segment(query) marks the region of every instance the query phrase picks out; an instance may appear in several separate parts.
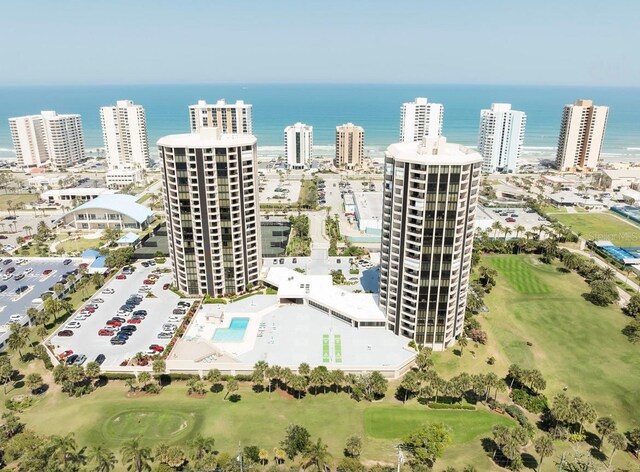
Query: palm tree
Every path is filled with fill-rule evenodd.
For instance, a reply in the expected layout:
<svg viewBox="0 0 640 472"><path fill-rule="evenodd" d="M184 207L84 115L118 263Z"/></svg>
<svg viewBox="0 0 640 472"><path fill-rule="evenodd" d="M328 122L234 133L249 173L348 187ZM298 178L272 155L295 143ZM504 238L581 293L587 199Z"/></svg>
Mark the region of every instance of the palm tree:
<svg viewBox="0 0 640 472"><path fill-rule="evenodd" d="M202 460L206 454L214 452L215 439L211 437L205 437L199 434L191 441L190 445L192 452L191 456L194 461Z"/></svg>
<svg viewBox="0 0 640 472"><path fill-rule="evenodd" d="M33 392L34 392L41 388L43 384L43 379L41 375L37 373L31 373L26 376L25 382L26 386Z"/></svg>
<svg viewBox="0 0 640 472"><path fill-rule="evenodd" d="M10 329L10 333L7 342L7 346L10 350L14 351L18 351L20 358L23 359L21 351L24 348L28 346L29 342L30 333L30 329L26 326L24 326L16 322L14 322L9 325Z"/></svg>
<svg viewBox="0 0 640 472"><path fill-rule="evenodd" d="M58 457L58 462L66 465L68 461L72 461L77 449L77 445L72 433L70 433L65 436L52 436L50 440L54 455Z"/></svg>
<svg viewBox="0 0 640 472"><path fill-rule="evenodd" d="M276 462L276 464L280 464L283 463L286 457L286 453L283 449L279 448L274 448L274 458Z"/></svg>
<svg viewBox="0 0 640 472"><path fill-rule="evenodd" d="M269 452L265 449L260 449L259 452L259 461L261 465L266 465L268 462L269 456Z"/></svg>
<svg viewBox="0 0 640 472"><path fill-rule="evenodd" d="M458 339L458 345L460 348L460 353L462 356L463 350L468 344L468 339L464 336L460 336Z"/></svg>
<svg viewBox="0 0 640 472"><path fill-rule="evenodd" d="M95 464L96 468L95 467L96 472L109 472L115 468L115 466L118 462L113 452L100 445L91 448L88 455L89 461Z"/></svg>
<svg viewBox="0 0 640 472"><path fill-rule="evenodd" d="M540 459L538 463L538 470L540 470L544 458L553 455L554 449L553 441L550 435L544 434L539 436L534 440L534 444L535 450L539 455Z"/></svg>
<svg viewBox="0 0 640 472"><path fill-rule="evenodd" d="M23 228L24 231L26 232L27 236L30 236L33 229L33 227L29 225L25 225Z"/></svg>
<svg viewBox="0 0 640 472"><path fill-rule="evenodd" d="M512 230L508 227L505 226L503 229L504 235L504 241L506 241L508 235L512 233Z"/></svg>
<svg viewBox="0 0 640 472"><path fill-rule="evenodd" d="M516 225L514 229L516 234L516 238L518 238L520 233L524 233L526 229L524 226L519 224L520 225Z"/></svg>
<svg viewBox="0 0 640 472"><path fill-rule="evenodd" d="M318 438L317 442L310 445L308 449L304 453L303 457L305 469L311 465L315 466L317 471L321 471L326 463L329 456L328 449L327 445L322 442L321 438Z"/></svg>
<svg viewBox="0 0 640 472"><path fill-rule="evenodd" d="M607 439L613 447L613 450L610 456L609 466L610 468L615 452L618 450L626 450L627 446L627 441L624 435L618 432L614 432L609 435Z"/></svg>
<svg viewBox="0 0 640 472"><path fill-rule="evenodd" d="M497 232L502 231L503 228L502 225L499 221L495 221L490 228L494 230L494 239L496 236Z"/></svg>
<svg viewBox="0 0 640 472"><path fill-rule="evenodd" d="M151 463L153 461L150 448L144 447L141 446L138 438L134 438L124 443L120 450L123 464L127 465L129 470L133 470L137 472L151 471L150 461Z"/></svg>
<svg viewBox="0 0 640 472"><path fill-rule="evenodd" d="M224 399L226 400L227 396L232 393L238 390L239 386L239 384L238 380L234 378L230 378L227 382L226 386L227 392L225 395Z"/></svg>

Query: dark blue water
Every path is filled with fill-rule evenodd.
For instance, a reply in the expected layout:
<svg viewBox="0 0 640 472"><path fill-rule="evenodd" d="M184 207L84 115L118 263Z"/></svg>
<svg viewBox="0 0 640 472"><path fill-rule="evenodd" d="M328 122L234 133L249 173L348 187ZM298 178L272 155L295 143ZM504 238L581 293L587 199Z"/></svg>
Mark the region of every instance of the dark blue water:
<svg viewBox="0 0 640 472"><path fill-rule="evenodd" d="M445 104L444 134L451 141L469 145L476 145L479 112L481 108L488 108L492 102L509 102L516 109L526 111L528 118L525 141L527 147L555 147L563 104L582 98L593 99L594 103L610 106L609 121L603 150L610 154L639 154L640 149L640 88L425 85L283 85L163 85L141 86L0 87L0 147L3 155L10 155L4 150L12 148L7 121L8 117L36 113L45 109L53 109L61 113L81 113L87 148L103 147L98 107L115 103L119 99L130 99L145 107L151 144L163 135L189 131L188 106L201 98L214 103L219 97L231 101L242 99L253 105L254 130L260 146L281 146L283 142L283 127L299 120L314 126L314 141L316 145L329 145L335 142L335 125L350 121L365 127L365 145L371 147L384 147L398 139L400 104L424 95L431 101Z"/></svg>

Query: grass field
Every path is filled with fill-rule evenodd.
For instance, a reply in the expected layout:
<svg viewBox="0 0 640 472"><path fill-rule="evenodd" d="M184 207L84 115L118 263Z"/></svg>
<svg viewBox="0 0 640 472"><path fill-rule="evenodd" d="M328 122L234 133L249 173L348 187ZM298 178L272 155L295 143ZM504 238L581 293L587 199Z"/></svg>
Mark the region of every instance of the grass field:
<svg viewBox="0 0 640 472"><path fill-rule="evenodd" d="M160 395L128 399L124 382L112 382L83 398L71 398L56 392L49 392L34 406L20 415L36 432L51 434L65 434L72 430L80 445L100 444L117 450L126 439L140 436L145 444L152 445L162 441L172 444L185 444L198 433L213 436L216 440L216 447L223 451L235 451L239 442L244 446L254 444L269 450L278 445L288 424L293 423L304 425L314 438L319 436L328 444L331 454L339 461L347 437L356 434L364 438L363 460L379 460L393 462L396 452L393 448L405 435L426 422L442 422L450 426L454 442L447 451L443 460L447 465L473 463L482 470L490 469L490 463L483 452L479 439L489 434L493 424L512 424L509 418L485 411L431 411L416 402L401 404L390 396L381 402L372 403L351 401L345 394L308 395L300 401L274 393L270 396L265 392L257 394L245 383L238 392L241 399L236 403L223 400L224 393L210 393L204 398L191 398L186 395L186 388L183 382L165 388Z"/></svg>
<svg viewBox="0 0 640 472"><path fill-rule="evenodd" d="M558 271L559 266L542 264L535 256L491 256L483 259L482 264L493 266L498 272L497 285L485 300L491 312L480 316L481 323L488 333L489 340L486 346L470 346L461 359L451 351L435 354L436 369L448 376L460 371L492 371L502 376L511 363L517 363L526 368L539 368L544 375L548 385L545 393L550 399L566 386L568 395L579 395L594 405L600 415L611 415L624 429L640 425L637 414L640 409L640 346L631 345L621 331L628 321L617 306L598 307L584 300L581 295L589 290L586 283L577 274ZM485 360L491 355L497 358L496 364L490 367ZM550 292L536 293L541 285L552 288Z"/></svg>
<svg viewBox="0 0 640 472"><path fill-rule="evenodd" d="M37 195L31 194L0 194L0 210L7 210L8 206L8 202L11 201L14 208L16 204L21 203L28 204L36 200L37 200Z"/></svg>
<svg viewBox="0 0 640 472"><path fill-rule="evenodd" d="M621 247L629 247L640 246L640 227L634 224L623 221L608 213L582 213L580 214L557 214L553 216L560 222L569 227L575 232L580 234L584 239L591 240L608 240Z"/></svg>
<svg viewBox="0 0 640 472"><path fill-rule="evenodd" d="M97 249L105 243L99 239L92 239L78 238L80 239L67 240L58 244L56 249L58 253L81 252L87 249Z"/></svg>

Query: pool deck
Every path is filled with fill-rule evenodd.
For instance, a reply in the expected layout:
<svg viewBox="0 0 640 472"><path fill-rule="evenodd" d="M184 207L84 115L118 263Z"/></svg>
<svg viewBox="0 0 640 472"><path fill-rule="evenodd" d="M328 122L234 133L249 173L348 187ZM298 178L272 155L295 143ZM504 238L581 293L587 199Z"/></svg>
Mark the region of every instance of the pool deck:
<svg viewBox="0 0 640 472"><path fill-rule="evenodd" d="M312 366L325 365L331 369L342 369L346 371L396 370L397 366L406 366L412 362L415 352L407 347L408 340L397 336L383 328L355 328L310 306L291 304L280 304L276 295L257 295L226 305L203 305L184 337L176 346L169 359L177 366L205 371L211 368L242 370L250 369L259 359L274 365L286 366L295 370L303 361ZM242 342L215 342L212 337L217 328L229 328L232 318L250 318Z"/></svg>

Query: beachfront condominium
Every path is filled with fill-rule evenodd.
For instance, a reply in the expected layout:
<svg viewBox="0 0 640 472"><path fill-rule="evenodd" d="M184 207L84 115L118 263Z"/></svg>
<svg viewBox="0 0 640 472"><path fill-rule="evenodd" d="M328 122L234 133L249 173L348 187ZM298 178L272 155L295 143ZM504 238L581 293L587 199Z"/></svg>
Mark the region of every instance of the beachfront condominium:
<svg viewBox="0 0 640 472"><path fill-rule="evenodd" d="M347 123L336 127L336 147L334 164L338 167L349 169L353 169L362 167L364 156L364 129L351 123Z"/></svg>
<svg viewBox="0 0 640 472"><path fill-rule="evenodd" d="M289 169L304 169L310 165L313 155L313 127L299 122L293 125L287 126L284 130L285 156Z"/></svg>
<svg viewBox="0 0 640 472"><path fill-rule="evenodd" d="M145 113L144 109L141 105L137 105L129 100L118 100L115 106L109 106L101 107L100 112L103 136L109 170L134 169L147 169L150 160Z"/></svg>
<svg viewBox="0 0 640 472"><path fill-rule="evenodd" d="M448 348L462 332L463 328L473 244L474 224L481 174L482 157L476 152L457 144L448 143L444 137L417 142L392 144L385 153L380 275L380 308L386 313L387 327L395 333L437 350Z"/></svg>
<svg viewBox="0 0 640 472"><path fill-rule="evenodd" d="M84 142L80 114L58 114L54 111L43 111L38 115L33 115L9 118L10 130L19 166L26 168L42 166L47 163L52 167L58 170L63 170L85 159Z"/></svg>
<svg viewBox="0 0 640 472"><path fill-rule="evenodd" d="M196 132L203 128L208 128L215 127L220 128L223 133L230 134L253 134L252 127L252 105L244 103L244 101L239 100L234 103L226 103L224 99L220 99L214 104L209 104L204 100L200 100L194 105L189 106L190 115L191 131Z"/></svg>
<svg viewBox="0 0 640 472"><path fill-rule="evenodd" d="M258 281L261 259L256 138L248 134L224 134L217 128L203 128L199 132L166 136L157 141L161 166L169 248L176 284L179 290L192 295L209 294L216 297L244 292Z"/></svg>
<svg viewBox="0 0 640 472"><path fill-rule="evenodd" d="M517 164L523 147L526 121L526 114L521 111L512 110L510 104L504 103L493 103L490 109L483 109L480 113L480 119L478 149L483 158L482 170L486 173L500 172L505 173L514 173L517 169Z"/></svg>
<svg viewBox="0 0 640 472"><path fill-rule="evenodd" d="M600 156L608 115L608 106L594 106L591 100L578 100L573 104L564 105L556 157L556 167L562 171L590 171L596 169Z"/></svg>
<svg viewBox="0 0 640 472"><path fill-rule="evenodd" d="M436 103L429 103L426 97L417 97L414 102L402 103L401 109L400 142L412 142L421 141L423 137L432 138L436 138L442 135L442 128L444 108L442 104Z"/></svg>

